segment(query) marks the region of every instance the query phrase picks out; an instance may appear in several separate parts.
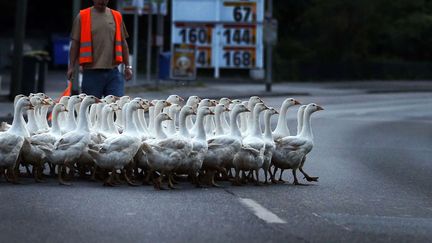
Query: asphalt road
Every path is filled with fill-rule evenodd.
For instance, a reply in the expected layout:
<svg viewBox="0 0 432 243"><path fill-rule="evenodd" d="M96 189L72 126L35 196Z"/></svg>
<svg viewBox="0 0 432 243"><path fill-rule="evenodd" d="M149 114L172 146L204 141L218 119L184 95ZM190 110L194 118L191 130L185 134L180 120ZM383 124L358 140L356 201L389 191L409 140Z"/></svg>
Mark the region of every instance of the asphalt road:
<svg viewBox="0 0 432 243"><path fill-rule="evenodd" d="M323 106L325 110L314 114L312 120L316 146L308 156L305 168L310 175L319 176L319 182L303 186L294 186L290 184L233 187L223 182L224 188L210 188L198 189L182 182L180 190L156 191L150 186L131 187L124 185L109 189L97 183L76 179L71 187L59 186L55 178L49 178L46 183L36 184L29 178L22 179L23 185L11 185L0 179L0 241L5 242L293 242L432 242L432 188L430 183L432 172L432 93L411 93L359 94L314 97L310 96L295 97L304 103L315 102ZM263 97L267 104L279 108L283 97ZM294 120L296 109L291 109L289 124L294 133L296 125ZM291 172L285 171L284 179L292 182Z"/></svg>

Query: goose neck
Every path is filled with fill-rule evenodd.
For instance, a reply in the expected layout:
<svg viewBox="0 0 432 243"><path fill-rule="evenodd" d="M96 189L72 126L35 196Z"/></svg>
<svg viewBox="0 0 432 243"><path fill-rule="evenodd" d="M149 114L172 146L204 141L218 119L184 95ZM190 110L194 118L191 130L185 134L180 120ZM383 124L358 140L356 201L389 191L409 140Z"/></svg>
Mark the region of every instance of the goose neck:
<svg viewBox="0 0 432 243"><path fill-rule="evenodd" d="M78 124L75 129L75 130L79 131L90 132L88 121L88 113L87 111L90 105L90 102L82 102L79 112ZM73 116L74 110L74 109L73 109L69 111Z"/></svg>
<svg viewBox="0 0 432 243"><path fill-rule="evenodd" d="M264 136L265 138L273 141L273 137L272 134L270 121L271 115L271 113L266 113L264 118L265 126Z"/></svg>
<svg viewBox="0 0 432 243"><path fill-rule="evenodd" d="M260 126L260 119L259 121L260 115L260 111L256 109L255 109L253 113L254 113L252 117L252 135L258 137L262 136L262 134Z"/></svg>
<svg viewBox="0 0 432 243"><path fill-rule="evenodd" d="M216 135L220 135L224 134L224 131L222 125L223 113L221 112L216 112L215 115L215 121L216 131Z"/></svg>
<svg viewBox="0 0 432 243"><path fill-rule="evenodd" d="M179 119L179 132L181 136L188 138L190 137L190 135L187 127L186 120L188 116L187 115L185 112L180 112Z"/></svg>
<svg viewBox="0 0 432 243"><path fill-rule="evenodd" d="M241 112L238 110L233 110L230 115L230 132L231 136L238 138L241 138L241 133L237 123L237 118L238 116Z"/></svg>
<svg viewBox="0 0 432 243"><path fill-rule="evenodd" d="M206 141L206 134L204 126L204 120L205 114L200 112L197 116L197 122L196 120L197 128L197 134L195 138L202 141Z"/></svg>
<svg viewBox="0 0 432 243"><path fill-rule="evenodd" d="M155 128L156 134L156 138L159 139L163 139L167 138L167 136L164 132L162 128L162 122L163 120L158 118L157 116L156 118Z"/></svg>
<svg viewBox="0 0 432 243"><path fill-rule="evenodd" d="M308 139L312 139L313 137L311 125L311 114L310 112L306 112L304 113L303 122L303 126L301 131L300 136Z"/></svg>
<svg viewBox="0 0 432 243"><path fill-rule="evenodd" d="M51 133L58 134L62 133L61 132L58 120L60 112L58 109L54 109L52 113L52 122Z"/></svg>
<svg viewBox="0 0 432 243"><path fill-rule="evenodd" d="M18 103L18 104L14 109L14 116L11 127L8 131L8 132L22 136L26 137L30 137L30 134L27 129L25 125L25 121L24 120L23 115L25 108L23 105Z"/></svg>

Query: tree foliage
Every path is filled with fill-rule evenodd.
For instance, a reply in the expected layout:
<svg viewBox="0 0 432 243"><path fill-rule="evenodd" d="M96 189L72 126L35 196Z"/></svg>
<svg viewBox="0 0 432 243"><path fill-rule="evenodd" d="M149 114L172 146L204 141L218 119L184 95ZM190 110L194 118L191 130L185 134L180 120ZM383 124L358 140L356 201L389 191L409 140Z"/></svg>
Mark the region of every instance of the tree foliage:
<svg viewBox="0 0 432 243"><path fill-rule="evenodd" d="M281 60L288 59L292 61L350 61L383 60L426 61L430 61L432 52L432 0L357 0L353 1L339 0L280 0L275 2L275 15L279 22L279 43L276 48L277 58Z"/></svg>

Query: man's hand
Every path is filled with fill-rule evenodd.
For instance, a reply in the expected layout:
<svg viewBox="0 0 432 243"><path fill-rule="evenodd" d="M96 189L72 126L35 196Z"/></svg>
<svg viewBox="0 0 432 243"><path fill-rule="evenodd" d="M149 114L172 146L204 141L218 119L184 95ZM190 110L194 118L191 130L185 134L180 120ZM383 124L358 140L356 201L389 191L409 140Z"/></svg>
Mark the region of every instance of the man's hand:
<svg viewBox="0 0 432 243"><path fill-rule="evenodd" d="M132 69L126 68L124 71L124 76L126 81L128 81L132 79Z"/></svg>
<svg viewBox="0 0 432 243"><path fill-rule="evenodd" d="M67 74L66 73L67 80L70 80L68 81L72 80L74 69L73 67L68 67Z"/></svg>

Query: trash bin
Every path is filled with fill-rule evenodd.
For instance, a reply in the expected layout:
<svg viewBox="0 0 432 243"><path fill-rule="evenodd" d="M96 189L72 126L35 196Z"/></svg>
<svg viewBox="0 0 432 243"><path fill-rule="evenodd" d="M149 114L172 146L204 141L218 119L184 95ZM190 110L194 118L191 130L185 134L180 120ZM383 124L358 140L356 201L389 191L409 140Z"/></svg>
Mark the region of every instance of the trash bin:
<svg viewBox="0 0 432 243"><path fill-rule="evenodd" d="M70 37L61 36L57 35L52 36L53 48L53 64L56 66L64 65L68 65L69 61L68 57L69 53Z"/></svg>
<svg viewBox="0 0 432 243"><path fill-rule="evenodd" d="M160 54L159 63L159 79L163 80L167 80L170 79L170 65L171 53L169 52L164 52Z"/></svg>
<svg viewBox="0 0 432 243"><path fill-rule="evenodd" d="M48 65L50 58L47 52L43 51L31 51L33 52L28 52L23 55L23 59L22 82L20 94L28 95L31 93L41 92L45 92L45 81L47 73Z"/></svg>

